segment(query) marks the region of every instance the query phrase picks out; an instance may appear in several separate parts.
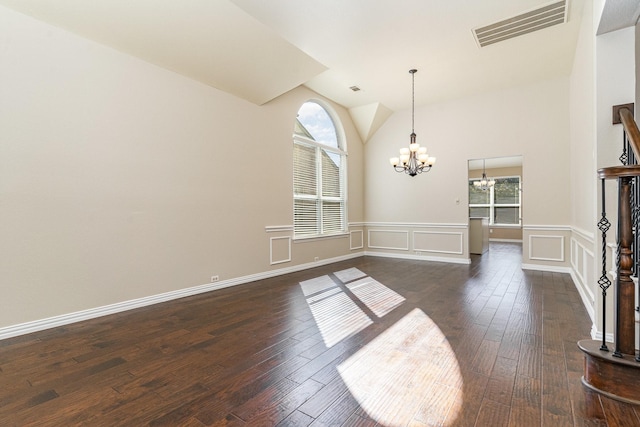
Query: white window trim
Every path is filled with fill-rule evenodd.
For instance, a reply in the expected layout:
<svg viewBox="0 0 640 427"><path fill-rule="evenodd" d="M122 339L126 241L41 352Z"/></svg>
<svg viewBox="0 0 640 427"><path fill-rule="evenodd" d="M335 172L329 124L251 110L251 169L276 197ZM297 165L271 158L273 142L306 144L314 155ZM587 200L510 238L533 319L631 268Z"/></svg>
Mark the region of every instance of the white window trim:
<svg viewBox="0 0 640 427"><path fill-rule="evenodd" d="M338 147L327 145L306 137L293 133L293 144L299 143L312 146L317 150L324 150L341 156L342 160L340 170L341 197L322 196L322 180L319 180L318 194L316 196L292 194L295 207L295 200L308 200L319 201L322 206L322 201L342 203L342 222L340 231L312 234L300 234L296 235L295 228L295 219L294 221L293 240L296 241L337 237L342 237L348 234L348 208L347 163L348 153L342 148L347 146L344 137L344 133L331 109L327 107L324 103L314 100L310 100L306 102L313 102L321 106L331 118L336 131ZM321 156L316 155L316 170L321 172ZM320 211L318 229L322 231L322 211Z"/></svg>

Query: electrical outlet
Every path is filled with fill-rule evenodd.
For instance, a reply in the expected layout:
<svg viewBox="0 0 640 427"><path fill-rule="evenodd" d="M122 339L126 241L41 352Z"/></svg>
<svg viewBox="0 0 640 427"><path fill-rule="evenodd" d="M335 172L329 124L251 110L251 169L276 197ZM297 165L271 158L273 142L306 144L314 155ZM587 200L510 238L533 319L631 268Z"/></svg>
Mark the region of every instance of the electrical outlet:
<svg viewBox="0 0 640 427"><path fill-rule="evenodd" d="M219 281L220 279L218 275L215 275L211 276L211 283Z"/></svg>
<svg viewBox="0 0 640 427"><path fill-rule="evenodd" d="M319 257L315 257L314 260L315 262L319 261Z"/></svg>

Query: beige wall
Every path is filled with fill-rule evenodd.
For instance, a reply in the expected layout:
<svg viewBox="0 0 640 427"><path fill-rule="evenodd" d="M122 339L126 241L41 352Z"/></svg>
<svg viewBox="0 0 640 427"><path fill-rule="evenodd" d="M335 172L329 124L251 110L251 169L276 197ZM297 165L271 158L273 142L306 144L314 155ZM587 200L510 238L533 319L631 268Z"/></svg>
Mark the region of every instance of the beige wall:
<svg viewBox="0 0 640 427"><path fill-rule="evenodd" d="M594 307L596 282L594 278L595 261L593 254L597 253L595 246L596 216L597 209L596 198L597 191L596 156L596 97L595 88L596 66L595 35L597 24L593 11L598 8L601 14L603 5L597 6L587 1L584 8L571 77L570 96L570 110L571 136L570 140L571 158L571 224L572 228L571 245L571 264L574 281L582 296L584 304L593 319L595 318Z"/></svg>
<svg viewBox="0 0 640 427"><path fill-rule="evenodd" d="M489 236L490 240L495 241L522 241L522 237L523 235L521 227L510 227L490 226L489 229Z"/></svg>
<svg viewBox="0 0 640 427"><path fill-rule="evenodd" d="M290 244L292 217L292 128L299 105L317 94L300 87L261 107L0 7L0 130L0 274L2 278L2 309L0 313L0 328L174 291L208 283L212 275L219 275L222 281L320 260L351 255L349 236L291 244L291 261L272 265L269 251L274 248L276 260L282 259L283 244ZM329 103L343 122L348 147L349 223L364 221L363 196L363 146L345 108ZM269 226L284 226L283 231L267 232Z"/></svg>
<svg viewBox="0 0 640 427"><path fill-rule="evenodd" d="M430 154L437 157L437 163L431 172L413 178L395 173L387 161L402 146L407 145L411 122L410 110L395 113L367 143L365 154L365 212L367 224L373 223L408 230L418 225L451 228L464 234L463 241L467 243L468 191L468 159L523 155L523 239L528 240L528 235L569 226L571 213L569 186L561 183L569 183L569 79L559 78L530 85L417 108L415 116L418 143L427 146ZM550 258L558 261L530 260L526 248L522 263L568 270L568 257L554 258L557 251L565 251L569 244L561 240L553 240L558 245ZM450 255L463 258L468 256L468 249L465 245L462 255ZM405 252L414 255L412 246Z"/></svg>
<svg viewBox="0 0 640 427"><path fill-rule="evenodd" d="M633 50L633 37L625 30L597 39L593 36L602 2L598 1L583 24L572 76L417 108L415 128L419 139L439 161L430 173L413 178L393 172L387 160L408 143L411 122L410 111L396 112L363 147L346 109L329 102L343 123L349 152L349 234L340 238L292 241L291 131L296 111L303 102L318 95L300 87L261 107L0 7L0 267L3 307L0 311L0 332L5 327L176 292L207 283L212 274L229 281L287 269L361 253L463 262L468 259L467 159L523 155L523 263L545 269L571 268L588 300L595 291L594 228L597 195L594 168L615 164L620 131L610 125L610 105L630 102L629 49ZM251 152L250 160L240 161L238 152Z"/></svg>
<svg viewBox="0 0 640 427"><path fill-rule="evenodd" d="M499 177L518 176L522 177L522 166L518 167L513 167L491 168L486 168L486 173L488 178ZM469 179L482 177L483 169L468 170L468 175Z"/></svg>
<svg viewBox="0 0 640 427"><path fill-rule="evenodd" d="M471 159L522 155L527 208L523 220L530 224L568 224L570 216L568 187L558 187L556 182L569 182L568 162L569 158L568 79L555 79L527 86L424 107L416 109L416 125L417 141L428 147L430 154L438 158L437 163L431 172L412 178L394 172L388 163L388 158L395 154L398 148L407 144L411 126L410 110L394 114L368 142L365 155L366 163L365 209L367 221L392 221L446 223L466 223L467 214L467 161ZM403 208L399 213L396 204L401 203ZM549 193L548 187L557 190Z"/></svg>

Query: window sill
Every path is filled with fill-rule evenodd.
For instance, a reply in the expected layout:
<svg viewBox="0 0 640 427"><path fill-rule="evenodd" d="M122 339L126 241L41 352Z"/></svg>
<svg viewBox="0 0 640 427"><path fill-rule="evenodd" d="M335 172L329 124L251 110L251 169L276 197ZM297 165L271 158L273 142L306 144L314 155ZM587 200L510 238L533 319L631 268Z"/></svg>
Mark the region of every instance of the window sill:
<svg viewBox="0 0 640 427"><path fill-rule="evenodd" d="M293 243L302 243L311 241L320 240L340 238L344 238L349 236L349 232L341 232L339 233L329 234L323 235L319 235L303 236L293 237Z"/></svg>

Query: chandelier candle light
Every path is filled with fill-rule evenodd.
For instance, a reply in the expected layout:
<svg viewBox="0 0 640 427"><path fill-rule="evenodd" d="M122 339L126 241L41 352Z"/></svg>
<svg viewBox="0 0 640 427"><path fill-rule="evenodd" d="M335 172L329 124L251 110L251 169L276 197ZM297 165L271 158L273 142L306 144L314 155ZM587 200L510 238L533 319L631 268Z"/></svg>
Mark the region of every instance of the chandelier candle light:
<svg viewBox="0 0 640 427"><path fill-rule="evenodd" d="M408 71L412 76L412 132L410 135L410 143L408 148L400 148L400 157L393 157L389 159L390 163L397 172L403 172L413 177L420 173L429 171L436 161L436 157L430 157L427 153L427 147L422 147L416 143L416 136L414 128L415 118L415 74L418 69L412 69Z"/></svg>
<svg viewBox="0 0 640 427"><path fill-rule="evenodd" d="M478 189L482 191L486 191L491 187L492 187L496 184L494 179L487 178L485 164L485 159L483 159L483 171L481 180L473 182L474 186L478 188Z"/></svg>

